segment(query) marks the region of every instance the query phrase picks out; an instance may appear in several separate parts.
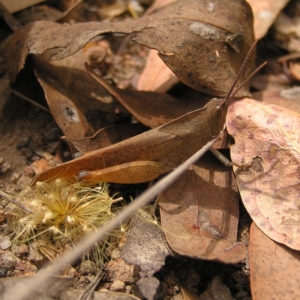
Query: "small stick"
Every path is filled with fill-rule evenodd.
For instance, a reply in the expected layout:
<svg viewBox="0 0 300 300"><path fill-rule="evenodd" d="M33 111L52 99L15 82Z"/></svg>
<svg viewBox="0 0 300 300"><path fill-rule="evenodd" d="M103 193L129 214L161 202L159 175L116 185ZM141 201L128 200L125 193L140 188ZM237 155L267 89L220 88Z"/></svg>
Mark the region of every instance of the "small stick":
<svg viewBox="0 0 300 300"><path fill-rule="evenodd" d="M51 113L48 109L43 106L39 104L33 100L22 94L15 90L12 90L12 93L18 97L34 105L47 112L51 114Z"/></svg>
<svg viewBox="0 0 300 300"><path fill-rule="evenodd" d="M15 205L19 207L23 210L30 214L34 213L29 209L14 199L13 197L6 193L0 190L0 196L4 198Z"/></svg>

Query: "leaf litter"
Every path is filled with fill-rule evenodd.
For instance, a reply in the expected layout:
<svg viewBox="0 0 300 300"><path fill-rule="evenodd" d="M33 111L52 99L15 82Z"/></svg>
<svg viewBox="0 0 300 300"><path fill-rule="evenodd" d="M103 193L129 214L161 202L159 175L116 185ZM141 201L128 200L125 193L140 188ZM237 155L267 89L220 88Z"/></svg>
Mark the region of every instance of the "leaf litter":
<svg viewBox="0 0 300 300"><path fill-rule="evenodd" d="M183 82L193 87L210 93L213 95L223 95L228 92L229 88L232 83L231 77L233 77L245 56L248 47L252 44L253 38L252 26L245 25L245 29L239 30L242 28L237 28L232 20L228 21L221 19L219 15L215 13L210 21L206 19L209 16L201 16L205 19L199 19L199 15L192 21L195 23L190 23L190 19L183 15L187 12L193 17L194 15L192 11L189 12L189 8L183 11L182 15L180 11L180 16L177 24L167 24L165 16L169 14L173 15L183 2L186 6L186 1L179 1L179 3L169 7L167 6L165 11L159 11L152 19L142 18L136 21L128 21L121 31L126 33L139 32L135 40L158 50L161 57ZM25 29L21 29L22 33L17 33L1 45L2 52L4 58L1 62L1 74L8 72L11 82L15 82L17 75L24 66L27 55L32 51L41 54L45 52L44 58L50 57L55 58L61 58L75 52L84 46L93 36L105 33L110 33L117 32L121 23L125 24L124 22L116 23L107 23L104 25L97 22L90 23L90 32L87 28L89 23L84 24L80 30L78 24L70 25L61 25L49 22L40 21L27 26ZM216 69L211 70L211 65L209 68L203 68L205 75L210 74L214 74L204 78L196 72L200 71L198 66L201 62L205 65L207 63L207 53L213 54L208 56L212 63L216 63L217 68L225 62L218 63L217 57L224 57L224 53L217 47L213 47L213 51L209 50L205 54L206 56L200 56L202 47L209 49L208 46L193 44L193 48L188 48L185 44L185 40L181 42L182 50L176 48L178 38L173 45L173 37L166 44L165 40L170 36L165 33L166 29L174 28L179 32L186 32L187 25L197 35L205 39L207 33L210 34L209 38L217 38L213 34L219 34L221 37L217 44L222 41L230 51L236 52L234 56L237 63L234 72L234 68L224 69L220 67L220 71ZM218 220L217 214L212 211L212 214L201 210L198 214L198 222L202 227L203 235L211 235L212 239L212 243L223 243L223 238L226 238L226 232L217 229L223 226ZM164 128L168 130L171 128L171 133L178 132L173 129L175 123L172 124L172 112L170 118L162 121L158 119L158 123L147 123L147 111L143 109L143 105L137 104L136 108L130 110L141 121L148 126L155 127L159 126L163 127L163 123L171 121L171 127L168 123ZM113 92L112 94L118 95L119 101L124 101L125 107L131 101L139 94L134 94L128 97L129 93L127 94L117 89L109 87L108 90ZM91 139L91 135L95 135L98 128L93 128L93 130L83 134L83 137L74 136L73 140L82 141L83 145L85 139ZM11 46L16 41L18 41L18 34L24 38L24 45L29 47L20 48ZM151 34L152 31L158 29L160 31L156 41ZM236 235L236 222L238 218L236 216L233 228L230 232L233 236ZM136 164L133 166L138 169L141 166L152 165L146 161L142 161L142 165ZM188 52L194 53L197 48L197 55L188 55L193 61L192 62L186 59ZM248 90L247 84L240 93L246 95ZM216 7L211 7L207 2L206 9L215 11ZM49 76L48 71L43 70L40 76ZM247 77L248 72L247 67L245 72L239 81L243 81L243 76ZM155 114L161 109L157 108L150 116L156 118ZM76 107L80 113L84 112L85 107ZM187 112L183 108L178 109L178 114L182 111L182 115ZM115 172L114 166L107 168L111 173ZM154 167L160 170L162 166L158 164L154 163ZM174 186L171 190L178 193L178 187ZM47 30L55 35L47 37ZM222 25L215 23L218 16ZM60 37L65 33L69 34L64 36L64 42ZM187 74L185 70L192 70L192 74ZM220 73L222 70L226 70L226 76ZM251 19L250 14L246 13L248 21ZM228 239L233 243L237 240L234 238ZM192 201L198 201L198 198L191 197ZM242 4L242 9L248 10L244 4ZM127 165L121 162L121 166L127 168ZM81 171L75 167L75 174ZM155 98L155 94L152 94L150 101ZM260 162L256 160L257 167L260 167ZM5 51L9 47L15 51ZM88 164L91 165L94 161L92 158ZM180 151L180 154L185 153L188 157L190 154ZM61 78L56 84L59 87ZM87 151L90 152L90 146L87 146ZM178 161L182 161L186 158L182 157ZM190 36L190 32L187 30L187 36ZM182 71L182 65L187 67ZM188 2L194 5L195 1ZM227 62L232 62L230 57ZM228 84L225 89L223 84ZM195 8L191 4L191 10ZM66 85L63 89L69 89ZM152 144L149 140L147 145ZM132 151L134 157L136 152ZM43 28L42 35L40 29ZM162 96L162 101L166 98ZM86 153L87 157L89 157L89 153ZM136 162L135 157L132 162ZM199 82L200 77L203 81ZM217 24L217 30L214 26ZM196 166L191 168L195 170ZM184 175L182 180L186 179ZM224 4L221 2L220 7ZM168 235L167 229L165 234ZM187 37L182 35L184 39ZM120 142L116 138L115 141ZM48 25L48 28L43 27ZM215 189L212 186L212 191ZM184 188L181 192L184 193ZM224 216L224 210L222 207L223 213ZM69 90L68 95L71 94ZM123 100L127 98L130 100ZM175 118L181 116L177 115ZM74 161L79 162L78 159ZM117 174L116 177L121 176ZM218 28L219 25L222 29ZM218 74L214 73L215 70ZM70 172L69 175L74 173ZM111 147L117 147L113 145ZM220 259L220 257L214 259ZM98 147L94 145L93 147Z"/></svg>

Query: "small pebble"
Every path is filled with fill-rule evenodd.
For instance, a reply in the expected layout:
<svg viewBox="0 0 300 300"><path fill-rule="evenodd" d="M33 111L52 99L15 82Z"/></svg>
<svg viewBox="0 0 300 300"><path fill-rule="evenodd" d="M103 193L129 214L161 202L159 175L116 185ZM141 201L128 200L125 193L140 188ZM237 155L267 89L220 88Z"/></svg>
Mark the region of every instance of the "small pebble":
<svg viewBox="0 0 300 300"><path fill-rule="evenodd" d="M107 265L106 269L108 277L111 281L113 281L117 279L122 281L126 283L127 284L131 284L135 282L139 276L140 267L139 269L139 267L135 265L128 264L122 259L120 258L115 260L111 260Z"/></svg>
<svg viewBox="0 0 300 300"><path fill-rule="evenodd" d="M2 266L0 266L0 277L5 277L8 270L6 267Z"/></svg>
<svg viewBox="0 0 300 300"><path fill-rule="evenodd" d="M249 293L243 290L242 290L240 291L235 295L235 299L240 300L244 300L244 299L249 297L251 295L247 294Z"/></svg>
<svg viewBox="0 0 300 300"><path fill-rule="evenodd" d="M183 296L180 294L176 294L178 295L173 296L173 300L184 300Z"/></svg>
<svg viewBox="0 0 300 300"><path fill-rule="evenodd" d="M30 136L23 136L18 140L17 144L17 148L18 150L20 149L28 146L30 140Z"/></svg>
<svg viewBox="0 0 300 300"><path fill-rule="evenodd" d="M121 253L120 249L114 249L111 253L111 259L113 259L113 260L121 258Z"/></svg>
<svg viewBox="0 0 300 300"><path fill-rule="evenodd" d="M83 275L89 274L93 274L97 271L97 267L95 263L89 260L86 260L82 262L79 269L80 273L85 274Z"/></svg>
<svg viewBox="0 0 300 300"><path fill-rule="evenodd" d="M6 220L6 218L4 210L0 210L0 224L4 223Z"/></svg>
<svg viewBox="0 0 300 300"><path fill-rule="evenodd" d="M7 172L11 167L11 165L9 163L5 162L1 164L0 168L0 172L3 174Z"/></svg>
<svg viewBox="0 0 300 300"><path fill-rule="evenodd" d="M10 182L15 183L17 183L18 179L20 178L21 174L19 174L15 172L14 172L11 177Z"/></svg>
<svg viewBox="0 0 300 300"><path fill-rule="evenodd" d="M20 271L24 271L26 268L25 264L22 262L20 262L15 265L15 269Z"/></svg>
<svg viewBox="0 0 300 300"><path fill-rule="evenodd" d="M24 271L24 275L33 275L37 273L37 269L38 270L36 266L28 262L26 264L26 269Z"/></svg>
<svg viewBox="0 0 300 300"><path fill-rule="evenodd" d="M41 263L43 260L44 259L42 255L38 250L36 244L37 243L31 243L29 249L29 253L28 260L36 264Z"/></svg>
<svg viewBox="0 0 300 300"><path fill-rule="evenodd" d="M28 245L24 244L20 245L16 250L16 252L15 252L18 257L22 257L27 256L29 252L29 248Z"/></svg>
<svg viewBox="0 0 300 300"><path fill-rule="evenodd" d="M5 250L11 247L12 244L10 240L7 236L0 236L0 248L3 250Z"/></svg>
<svg viewBox="0 0 300 300"><path fill-rule="evenodd" d="M0 163L1 165L4 161L4 158L2 157L0 157Z"/></svg>
<svg viewBox="0 0 300 300"><path fill-rule="evenodd" d="M112 284L110 288L110 291L117 292L124 292L125 290L125 284L124 282L119 280L115 280Z"/></svg>
<svg viewBox="0 0 300 300"><path fill-rule="evenodd" d="M52 127L54 128L51 128L44 133L46 138L48 142L53 142L58 140L61 134L60 129L56 127Z"/></svg>
<svg viewBox="0 0 300 300"><path fill-rule="evenodd" d="M17 257L10 251L6 251L1 254L1 256L2 266L8 269L13 269L18 262L18 261Z"/></svg>

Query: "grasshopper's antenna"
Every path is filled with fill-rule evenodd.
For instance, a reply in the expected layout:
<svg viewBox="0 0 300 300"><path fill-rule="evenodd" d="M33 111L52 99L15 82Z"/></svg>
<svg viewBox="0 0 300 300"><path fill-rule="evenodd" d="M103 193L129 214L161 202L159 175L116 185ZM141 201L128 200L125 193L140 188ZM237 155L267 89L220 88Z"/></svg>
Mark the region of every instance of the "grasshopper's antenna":
<svg viewBox="0 0 300 300"><path fill-rule="evenodd" d="M263 63L252 72L245 80L234 92L230 97L230 98L234 98L234 97L236 94L244 85L246 83L260 70L267 64L267 61L266 61Z"/></svg>
<svg viewBox="0 0 300 300"><path fill-rule="evenodd" d="M266 63L266 62L259 67L253 72L251 74L235 91L231 96L231 94L236 85L239 78L244 69L246 64L248 61L251 54L257 43L257 39L252 45L249 50L245 59L244 60L242 65L239 70L238 74L237 74L233 83L230 89L225 98L225 103L227 104L229 100L233 98L236 94L243 86L245 83L251 79L253 75L257 73Z"/></svg>

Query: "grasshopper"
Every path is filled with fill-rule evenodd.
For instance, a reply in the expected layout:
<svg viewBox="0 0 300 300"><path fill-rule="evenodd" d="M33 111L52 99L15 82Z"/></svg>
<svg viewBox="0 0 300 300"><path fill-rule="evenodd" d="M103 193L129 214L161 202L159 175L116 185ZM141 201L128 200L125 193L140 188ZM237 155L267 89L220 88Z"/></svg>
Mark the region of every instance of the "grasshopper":
<svg viewBox="0 0 300 300"><path fill-rule="evenodd" d="M228 106L230 102L243 85L266 64L259 66L233 93L236 84L248 60L250 55L256 44L256 41L251 47L235 79L231 88L224 99L219 99L215 98L209 101L203 108L195 110L158 127L126 140L104 148L86 153L80 157L73 160L52 168L36 176L32 181L31 186L38 181L43 181L54 180L58 178L66 179L76 176L79 180L112 182L117 183L137 183L146 182L152 180L176 167L195 153L220 133L224 128ZM86 63L86 69L95 80L99 80L97 76Z"/></svg>

